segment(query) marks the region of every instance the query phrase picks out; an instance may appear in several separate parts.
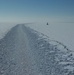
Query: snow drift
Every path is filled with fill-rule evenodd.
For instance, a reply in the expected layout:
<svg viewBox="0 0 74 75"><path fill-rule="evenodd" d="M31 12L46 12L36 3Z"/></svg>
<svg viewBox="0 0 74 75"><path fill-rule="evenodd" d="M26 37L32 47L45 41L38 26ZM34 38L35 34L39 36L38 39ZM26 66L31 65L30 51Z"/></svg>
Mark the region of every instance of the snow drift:
<svg viewBox="0 0 74 75"><path fill-rule="evenodd" d="M54 40L50 40L48 37L43 34L31 29L28 27L27 27L23 24L18 24L9 31L4 38L0 40L0 75L74 75L74 59L73 52L71 51L64 45L60 42Z"/></svg>

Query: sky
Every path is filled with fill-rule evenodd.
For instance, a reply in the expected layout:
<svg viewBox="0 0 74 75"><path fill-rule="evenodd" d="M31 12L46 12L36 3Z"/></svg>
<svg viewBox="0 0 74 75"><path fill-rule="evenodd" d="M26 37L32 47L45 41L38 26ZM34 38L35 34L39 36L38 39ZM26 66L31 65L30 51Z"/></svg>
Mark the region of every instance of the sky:
<svg viewBox="0 0 74 75"><path fill-rule="evenodd" d="M14 22L18 23L31 22L47 22L45 21L54 22L61 22L74 23L74 0L0 0L0 22Z"/></svg>

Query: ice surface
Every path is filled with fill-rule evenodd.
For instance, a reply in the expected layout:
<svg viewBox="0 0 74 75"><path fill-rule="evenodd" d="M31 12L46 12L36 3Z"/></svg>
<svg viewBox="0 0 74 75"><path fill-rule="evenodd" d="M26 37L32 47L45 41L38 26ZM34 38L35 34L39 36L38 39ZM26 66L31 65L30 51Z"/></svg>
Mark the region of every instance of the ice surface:
<svg viewBox="0 0 74 75"><path fill-rule="evenodd" d="M40 33L28 27L27 27L23 24L18 24L9 31L4 38L0 40L0 75L74 75L74 55L73 57L74 52L70 51L72 50L67 49L65 45L60 42L53 40L52 40L46 36L42 33Z"/></svg>

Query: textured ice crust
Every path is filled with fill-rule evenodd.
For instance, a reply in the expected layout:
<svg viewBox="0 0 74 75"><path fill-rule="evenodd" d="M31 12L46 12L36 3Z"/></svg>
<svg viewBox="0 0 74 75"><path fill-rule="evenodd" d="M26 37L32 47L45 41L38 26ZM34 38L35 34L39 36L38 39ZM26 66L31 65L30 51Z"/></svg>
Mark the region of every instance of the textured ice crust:
<svg viewBox="0 0 74 75"><path fill-rule="evenodd" d="M74 75L74 52L70 51L65 45L60 42L53 40L52 40L48 37L45 35L34 30L29 28L29 27L24 26L24 24L20 24L22 25L17 25L10 30L3 39L0 40L0 75Z"/></svg>
<svg viewBox="0 0 74 75"><path fill-rule="evenodd" d="M40 68L39 69L43 74L44 75L74 75L74 52L73 52L67 48L64 44L58 41L50 39L49 37L43 34L31 29L31 33L35 35L37 36L37 35L39 36L35 38L35 36L34 37L36 42L34 43L35 45L35 50L38 50L38 55L39 59L36 61L40 61L38 65Z"/></svg>

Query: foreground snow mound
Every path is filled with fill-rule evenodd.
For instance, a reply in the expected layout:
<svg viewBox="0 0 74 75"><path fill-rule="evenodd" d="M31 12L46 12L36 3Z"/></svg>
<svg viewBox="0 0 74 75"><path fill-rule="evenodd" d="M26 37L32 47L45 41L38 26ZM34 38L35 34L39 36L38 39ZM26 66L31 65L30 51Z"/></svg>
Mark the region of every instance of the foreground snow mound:
<svg viewBox="0 0 74 75"><path fill-rule="evenodd" d="M3 39L0 40L0 75L74 75L74 59L73 52L70 51L66 46L59 42L54 40L50 40L48 37L41 33L36 32L38 31L33 30L28 27L27 27L23 24L19 25L17 25L10 30Z"/></svg>

